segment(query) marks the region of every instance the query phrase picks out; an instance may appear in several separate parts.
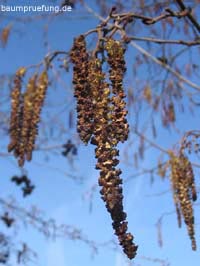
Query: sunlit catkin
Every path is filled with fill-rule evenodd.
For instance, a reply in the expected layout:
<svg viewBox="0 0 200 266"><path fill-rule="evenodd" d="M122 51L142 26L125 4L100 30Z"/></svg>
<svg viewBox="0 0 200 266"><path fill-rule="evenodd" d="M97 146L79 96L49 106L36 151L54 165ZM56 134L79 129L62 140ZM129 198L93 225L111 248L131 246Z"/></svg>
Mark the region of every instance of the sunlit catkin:
<svg viewBox="0 0 200 266"><path fill-rule="evenodd" d="M170 162L171 166L171 180L176 208L177 210L178 218L180 221L180 212L182 215L185 223L187 227L189 237L190 237L192 244L192 249L196 251L196 245L194 225L194 217L192 201L196 200L196 190L194 182L194 176L191 164L188 159L188 158L181 154L178 156L173 155L175 154L171 154L171 158Z"/></svg>
<svg viewBox="0 0 200 266"><path fill-rule="evenodd" d="M10 127L9 129L10 133L10 142L8 146L8 151L10 152L14 150L15 155L17 156L19 151L19 145L21 128L22 118L22 109L23 99L21 91L22 85L22 80L25 74L26 70L25 68L19 68L16 73L14 79L14 87L11 93L11 108Z"/></svg>
<svg viewBox="0 0 200 266"><path fill-rule="evenodd" d="M102 71L101 62L99 59L92 59L90 62L91 69L88 78L93 93L94 115L94 129L91 143L97 146L95 152L97 160L96 169L100 170L99 184L102 188L100 192L105 203L107 209L111 216L113 223L112 223L114 231L117 236L125 254L131 259L135 257L137 248L133 242L133 236L127 232L128 229L126 219L126 214L123 209L123 202L122 179L120 178L121 170L116 168L119 162L117 158L119 152L116 146L119 141L118 136L119 132L114 130L113 125L116 122L117 118L112 116L112 110L111 105L112 101L110 98L111 89L105 79L105 75Z"/></svg>
<svg viewBox="0 0 200 266"><path fill-rule="evenodd" d="M85 36L81 35L75 39L73 46L70 52L70 56L71 60L74 65L73 70L74 95L77 100L77 130L79 134L80 138L84 143L88 143L91 137L92 133L92 114L93 110L92 104L92 100L90 96L91 92L90 91L90 85L87 80L88 74L88 54L86 48Z"/></svg>
<svg viewBox="0 0 200 266"><path fill-rule="evenodd" d="M78 116L77 128L80 138L84 143L90 142L96 146L95 153L97 160L96 169L100 169L99 185L102 187L100 192L112 219L112 225L125 254L131 259L135 257L137 248L133 241L133 236L127 232L128 228L128 224L126 220L126 214L123 209L123 202L122 179L120 178L121 170L116 168L119 162L117 158L119 151L116 147L119 142L127 140L129 128L126 118L127 112L125 108L125 102L123 99L125 96L122 84L123 82L123 76L125 71L124 50L117 42L111 39L106 42L108 57L108 63L110 67L110 75L107 77L105 72L103 72L103 61L98 57L96 52L91 55L87 52L85 37L82 35L75 39L70 54L71 61L74 65L73 70L74 95L77 100L77 118Z"/></svg>
<svg viewBox="0 0 200 266"><path fill-rule="evenodd" d="M35 147L35 143L36 137L38 134L38 125L40 121L40 118L41 112L45 98L47 89L48 87L48 76L46 71L45 71L41 73L38 78L36 87L35 92L33 96L34 97L32 106L30 106L30 101L29 103L29 107L33 108L33 112L31 120L29 126L28 134L28 138L26 152L26 158L29 162L32 158L32 153ZM30 88L29 88L30 90L32 89Z"/></svg>
<svg viewBox="0 0 200 266"><path fill-rule="evenodd" d="M125 110L126 104L124 100L125 96L123 85L123 79L126 69L124 56L125 50L120 42L113 39L108 39L105 47L108 55L108 59L107 61L110 67L109 72L109 78L111 82L112 86L112 103L113 107L112 114L112 127L115 132L115 136L117 141L119 141L123 142L128 139L129 127L129 126L126 118L127 112L126 108Z"/></svg>
<svg viewBox="0 0 200 266"><path fill-rule="evenodd" d="M28 140L31 133L31 126L34 109L33 108L36 90L37 89L36 85L37 75L33 75L29 80L27 85L27 89L25 93L24 92L23 114L23 118L21 131L21 135L19 151L19 166L23 166L26 158L26 153L28 145Z"/></svg>

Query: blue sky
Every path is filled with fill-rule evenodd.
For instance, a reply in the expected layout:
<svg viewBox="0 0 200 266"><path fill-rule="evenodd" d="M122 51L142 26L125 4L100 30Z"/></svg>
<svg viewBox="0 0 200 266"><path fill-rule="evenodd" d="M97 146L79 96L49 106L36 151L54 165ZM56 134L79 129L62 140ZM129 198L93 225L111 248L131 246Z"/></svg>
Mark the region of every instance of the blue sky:
<svg viewBox="0 0 200 266"><path fill-rule="evenodd" d="M17 228L8 234L15 234L18 241L27 241L32 249L38 253L38 261L27 265L50 266L75 266L84 265L91 266L109 265L116 266L137 265L148 266L162 264L158 262L153 262L154 259L167 260L171 266L179 266L198 265L199 259L199 253L191 251L190 242L185 227L178 229L175 214L165 216L163 220L163 248L159 247L157 241L157 230L155 224L162 213L169 212L174 210L171 191L161 196L148 196L170 189L169 180L162 180L156 176L155 181L151 186L149 176L143 175L124 183L124 207L128 214L129 228L135 237L135 241L139 246L138 255L134 262L129 263L120 251L114 251L105 245L100 248L98 254L92 257L91 250L88 245L79 241L68 240L63 237L53 241L47 239L30 226L27 228L22 225L19 233ZM36 187L34 193L24 200L19 189L8 181L13 174L20 174L21 170L17 166L15 158L9 157L0 157L1 179L0 193L2 198L11 196L15 198L19 204L29 209L31 205L35 205L45 212L45 217L51 217L56 220L58 224L69 224L81 229L84 235L92 240L103 243L115 238L111 226L111 220L99 195L99 187L94 193L92 203L92 212L90 212L90 204L87 193L93 185L97 184L98 173L95 169L94 147L79 144L78 156L71 165L68 160L60 155L61 150L57 150L57 154L49 153L44 153L40 151L35 151L32 163L26 163L24 169ZM69 50L74 37L96 26L98 21L79 6L71 12L55 18L51 21L36 21L16 24L10 15L20 17L25 16L21 14L9 14L1 19L0 27L12 24L11 34L6 47L0 49L0 73L13 74L18 67L31 65L39 63L49 50ZM63 112L62 109L74 108L75 104L71 97L72 93L71 70L69 73L61 72L63 82L58 82L56 88L50 88L46 102L58 103L54 108L44 107L43 118L48 121L48 117L59 116L58 120L66 124L67 129L67 112ZM54 141L50 140L45 146L60 145L71 136L77 140L75 129L69 129L67 133ZM145 168L156 164L157 153L151 148L146 155L146 160L140 164ZM163 130L158 136L164 147L171 143L172 134ZM124 180L133 173L132 166L121 164ZM45 25L49 25L48 38L49 45L48 50L42 43ZM38 1L16 0L9 0L9 4L27 4L34 3L38 5ZM5 137L5 141L1 142L2 152L6 152L6 146L9 138ZM180 114L178 123L187 128L184 117ZM68 173L83 178L82 182L71 179ZM199 217L197 216L196 236L198 245L199 227ZM135 56L136 50L129 48L129 57ZM6 103L1 107L7 110L10 103ZM190 125L195 127L196 118ZM95 7L94 1L87 1ZM66 104L60 105L59 103L66 100ZM5 230L2 224L0 230ZM54 122L51 126L57 126ZM126 79L132 80L131 76ZM122 147L121 153L125 152ZM47 1L40 1L41 4Z"/></svg>

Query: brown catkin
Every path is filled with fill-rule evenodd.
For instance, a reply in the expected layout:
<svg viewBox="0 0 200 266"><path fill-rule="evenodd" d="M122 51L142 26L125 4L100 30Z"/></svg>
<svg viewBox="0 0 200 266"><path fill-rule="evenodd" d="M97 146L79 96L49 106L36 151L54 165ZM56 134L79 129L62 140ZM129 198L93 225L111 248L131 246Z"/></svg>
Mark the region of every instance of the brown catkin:
<svg viewBox="0 0 200 266"><path fill-rule="evenodd" d="M70 54L71 60L74 65L73 70L74 95L77 100L77 112L78 116L77 129L81 140L85 143L89 142L96 146L95 155L97 159L96 168L100 170L100 176L98 182L101 187L100 194L112 219L112 225L125 254L131 259L135 257L137 248L133 241L133 236L127 232L128 228L128 224L126 220L126 214L123 209L123 202L122 179L120 178L121 170L116 168L119 162L117 158L119 151L116 147L120 141L124 142L127 139L129 130L126 118L125 102L123 99L125 96L122 84L125 70L124 51L122 47L116 42L110 39L107 43L107 47L110 69L110 77L111 85L106 80L106 75L102 70L102 61L95 56L89 56L87 52L85 39L83 35L75 39ZM110 50L115 49L114 53Z"/></svg>
<svg viewBox="0 0 200 266"><path fill-rule="evenodd" d="M112 129L113 131L114 129L117 142L119 141L123 142L127 140L129 131L129 126L126 118L127 112L126 108L125 110L126 104L124 100L125 96L125 95L123 87L123 79L126 69L124 57L125 50L120 42L112 39L108 39L105 47L106 47L107 52L108 56L108 60L107 60L110 67L109 73L109 77L112 85L112 103L113 107L112 116L113 123L112 124Z"/></svg>
<svg viewBox="0 0 200 266"><path fill-rule="evenodd" d="M80 138L84 143L88 143L91 137L92 133L92 115L93 109L92 104L92 100L90 96L91 93L89 84L87 80L88 74L89 73L88 68L88 54L86 48L85 36L81 35L74 40L73 46L70 52L70 56L71 60L74 65L73 70L74 95L77 100L77 130L79 134Z"/></svg>
<svg viewBox="0 0 200 266"><path fill-rule="evenodd" d="M34 98L36 90L36 85L37 75L33 75L29 80L27 85L27 89L25 93L24 94L23 113L23 119L22 124L21 135L19 151L19 166L23 166L24 165L26 153L28 145L27 146L30 133L31 124L32 122L33 108Z"/></svg>
<svg viewBox="0 0 200 266"><path fill-rule="evenodd" d="M45 98L46 92L48 85L48 76L46 71L42 72L40 76L34 75L29 79L27 86L27 90L23 94L21 93L22 83L22 79L26 71L26 68L21 68L15 73L14 83L14 87L11 93L12 104L11 108L10 131L10 136L11 140L8 146L8 150L9 152L13 150L16 157L18 157L18 163L21 168L24 165L25 159L31 160L35 142L36 137L38 133L38 124L40 120L40 115L43 104Z"/></svg>
<svg viewBox="0 0 200 266"><path fill-rule="evenodd" d="M185 157L185 165L186 165L185 167L186 175L188 183L188 187L190 191L190 196L193 201L196 201L197 199L197 195L195 183L193 169L190 161Z"/></svg>
<svg viewBox="0 0 200 266"><path fill-rule="evenodd" d="M172 153L170 162L171 164L171 181L173 190L174 198L175 203L177 211L179 223L180 225L180 212L183 217L186 225L187 226L188 234L191 240L192 244L192 249L196 251L196 245L194 225L194 217L192 201L196 200L196 190L194 182L194 176L191 164L188 159L187 157L182 154L181 153L178 157L173 154Z"/></svg>
<svg viewBox="0 0 200 266"><path fill-rule="evenodd" d="M18 119L17 124L18 122L17 135L17 142L15 147L14 152L15 157L19 157L20 155L21 138L22 127L23 121L23 113L24 107L23 103L24 95L22 94L20 98L20 104L18 112Z"/></svg>
<svg viewBox="0 0 200 266"><path fill-rule="evenodd" d="M48 76L46 71L43 71L38 78L34 95L33 106L32 105L33 111L31 121L28 132L28 137L26 154L26 158L29 162L32 158L32 153L35 147L35 143L36 137L38 133L38 125L40 121L40 116L43 105L45 99L46 93L48 86Z"/></svg>
<svg viewBox="0 0 200 266"><path fill-rule="evenodd" d="M113 124L117 118L112 116L111 113L112 108L110 108L111 101L109 96L111 90L108 83L104 81L105 74L102 72L100 60L96 59L91 60L92 71L89 75L90 84L93 90L93 101L95 105L94 120L94 135L92 138L91 142L97 146L95 152L97 160L96 169L100 170L99 184L102 188L100 192L103 200L106 204L106 208L110 214L113 221L113 227L125 254L131 259L135 257L137 248L133 242L133 236L127 232L128 229L126 219L126 214L123 210L123 202L122 179L120 178L121 170L114 168L118 165L119 161L116 157L120 154L116 146L119 141L118 136L119 136L119 132L113 128Z"/></svg>
<svg viewBox="0 0 200 266"><path fill-rule="evenodd" d="M13 149L15 154L17 157L19 150L19 144L21 128L22 118L22 109L23 99L21 91L22 85L22 80L25 74L26 70L26 69L22 67L17 70L14 79L14 87L11 93L11 108L10 127L9 129L10 133L10 142L8 146L8 152L11 152Z"/></svg>

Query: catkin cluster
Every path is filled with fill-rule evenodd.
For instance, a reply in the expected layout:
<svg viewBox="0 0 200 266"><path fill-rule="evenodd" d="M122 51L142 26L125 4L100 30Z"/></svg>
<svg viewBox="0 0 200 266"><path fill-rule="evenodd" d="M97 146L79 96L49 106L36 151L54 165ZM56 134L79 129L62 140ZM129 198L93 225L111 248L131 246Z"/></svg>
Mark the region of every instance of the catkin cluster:
<svg viewBox="0 0 200 266"><path fill-rule="evenodd" d="M180 156L176 156L173 154L170 161L171 167L171 180L173 192L174 200L176 208L179 226L181 226L181 214L183 217L185 223L187 227L188 233L192 243L192 249L196 251L196 245L194 225L194 218L192 202L197 199L196 187L195 186L193 169L191 164L187 157L182 154Z"/></svg>
<svg viewBox="0 0 200 266"><path fill-rule="evenodd" d="M15 74L14 83L14 87L11 93L11 105L10 132L10 143L8 146L8 152L14 151L14 155L19 158L18 161L19 166L23 166L25 161L26 160L30 161L32 158L32 153L34 149L35 141L36 137L38 133L38 124L40 120L40 115L43 104L45 97L48 84L48 77L46 71L42 72L39 76L33 75L29 80L27 86L27 90L23 93L21 92L22 84L22 79L24 75L26 70L24 68L20 68Z"/></svg>
<svg viewBox="0 0 200 266"><path fill-rule="evenodd" d="M78 118L84 117L83 122L87 121L84 128L84 124L80 128L80 120L78 123L78 130L81 139L85 142L91 140L92 144L96 145L95 153L97 160L96 169L100 169L99 185L102 187L100 191L102 198L106 205L106 207L111 216L113 223L112 223L115 233L118 237L120 244L123 248L124 253L131 259L136 256L137 247L133 242L133 236L127 232L128 228L128 224L126 220L126 214L123 210L123 206L122 179L120 178L121 170L116 168L119 162L117 158L119 151L116 147L119 142L127 140L128 134L128 124L125 117L127 113L125 109L125 103L123 99L125 96L122 83L125 70L124 51L119 42L109 39L105 47L108 55L108 63L110 67L110 73L109 77L111 84L106 80L106 75L102 69L102 61L95 56L87 57L87 64L85 60L86 57L82 53L86 54L86 45L82 35L79 38L75 39L71 54L74 65L74 71L75 97L77 97L77 106ZM78 59L74 59L75 52L76 50L76 56L79 56ZM82 138L87 134L88 138Z"/></svg>

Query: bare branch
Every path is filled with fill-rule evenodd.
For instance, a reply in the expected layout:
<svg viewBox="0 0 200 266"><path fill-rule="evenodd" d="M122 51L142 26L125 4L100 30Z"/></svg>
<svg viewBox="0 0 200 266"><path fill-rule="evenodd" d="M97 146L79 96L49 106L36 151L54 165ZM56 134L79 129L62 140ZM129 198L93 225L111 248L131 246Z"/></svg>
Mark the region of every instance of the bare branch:
<svg viewBox="0 0 200 266"><path fill-rule="evenodd" d="M158 39L146 37L138 37L134 36L132 37L127 37L131 40L136 41L144 41L153 42L159 44L174 44L190 46L200 45L200 40L192 41L176 40L172 40Z"/></svg>
<svg viewBox="0 0 200 266"><path fill-rule="evenodd" d="M130 44L144 55L148 57L153 61L159 65L166 69L180 80L195 89L199 91L200 91L200 86L187 79L172 68L167 64L164 64L159 60L143 48L135 43L136 42L131 41ZM102 22L106 22L106 19L105 19L97 13L85 3L84 2L84 7L86 8L88 12L93 14L96 18L100 19ZM121 37L125 37L126 36L126 32L122 30L124 29L120 27L117 28L121 31L120 32L119 34L123 36ZM112 26L113 24L111 23L107 23L107 25Z"/></svg>
<svg viewBox="0 0 200 266"><path fill-rule="evenodd" d="M200 31L200 26L199 24L191 13L192 12L188 12L186 16L188 17L188 18L192 23L198 31L199 33ZM177 3L183 12L184 11L187 9L182 0L176 0Z"/></svg>

